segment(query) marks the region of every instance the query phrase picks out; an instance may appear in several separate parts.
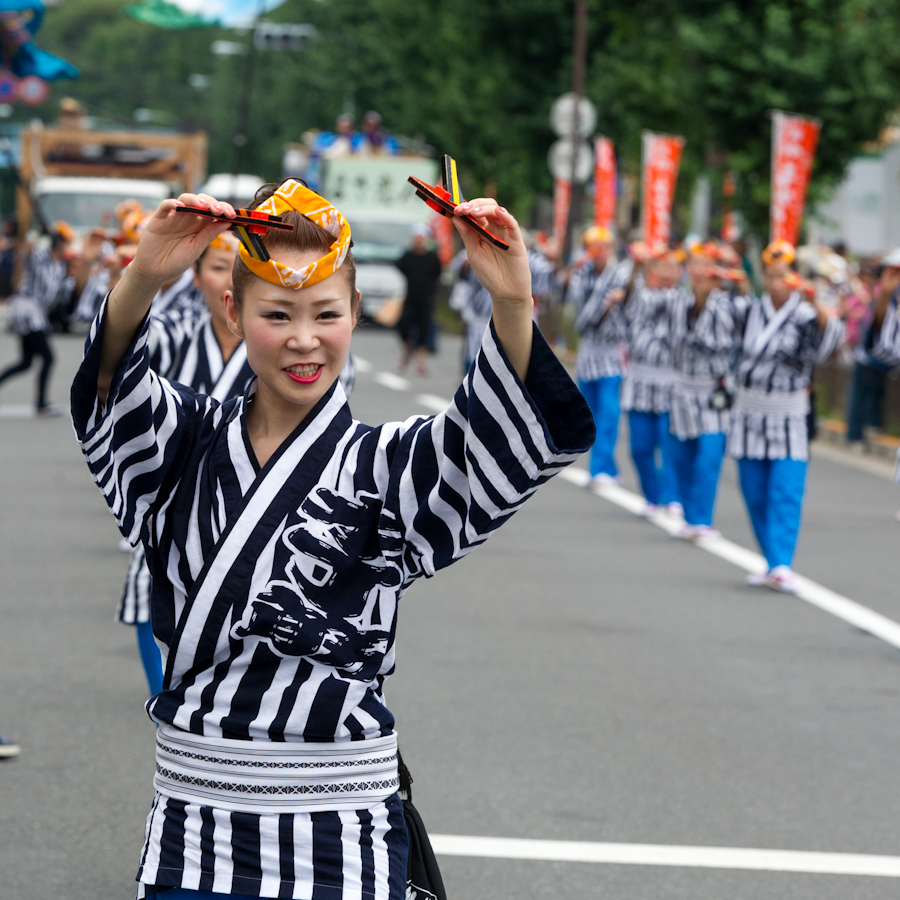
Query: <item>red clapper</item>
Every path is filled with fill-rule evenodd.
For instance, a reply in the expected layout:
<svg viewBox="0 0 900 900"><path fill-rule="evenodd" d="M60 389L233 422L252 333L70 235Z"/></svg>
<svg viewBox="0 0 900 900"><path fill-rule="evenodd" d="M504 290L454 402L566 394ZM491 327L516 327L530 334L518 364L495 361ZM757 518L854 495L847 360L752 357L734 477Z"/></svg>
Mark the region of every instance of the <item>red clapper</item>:
<svg viewBox="0 0 900 900"><path fill-rule="evenodd" d="M426 202L428 206L440 214L449 218L453 216L455 207L463 201L456 176L456 163L448 154L442 158L442 185L431 187L420 179L410 176L407 181L414 186L417 195ZM467 224L499 249L508 250L509 246L506 242L495 236L470 216L464 215L459 217L465 220Z"/></svg>
<svg viewBox="0 0 900 900"><path fill-rule="evenodd" d="M285 231L293 231L295 226L284 221L282 217L253 210L239 209L235 218L229 218L223 215L215 214L211 210L185 206L176 208L176 212L201 216L230 224L233 231L249 254L255 258L265 262L271 259L260 237L269 229Z"/></svg>

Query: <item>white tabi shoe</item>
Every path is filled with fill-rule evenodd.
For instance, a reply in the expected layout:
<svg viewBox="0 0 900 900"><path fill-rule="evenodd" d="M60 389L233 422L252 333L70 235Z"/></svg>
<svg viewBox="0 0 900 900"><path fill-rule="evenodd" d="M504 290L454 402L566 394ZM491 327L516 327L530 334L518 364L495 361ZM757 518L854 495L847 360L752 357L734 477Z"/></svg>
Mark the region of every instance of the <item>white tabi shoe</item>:
<svg viewBox="0 0 900 900"><path fill-rule="evenodd" d="M747 575L744 582L749 586L765 586L769 575L767 571L765 572L752 572Z"/></svg>
<svg viewBox="0 0 900 900"><path fill-rule="evenodd" d="M695 536L695 526L685 523L676 531L671 534L676 539L688 541L693 541Z"/></svg>
<svg viewBox="0 0 900 900"><path fill-rule="evenodd" d="M677 502L666 503L665 510L667 514L675 518L684 518L684 512L682 504Z"/></svg>
<svg viewBox="0 0 900 900"><path fill-rule="evenodd" d="M782 565L774 568L769 572L765 582L766 586L778 591L791 594L796 594L800 588L796 576L790 567Z"/></svg>
<svg viewBox="0 0 900 900"><path fill-rule="evenodd" d="M690 540L697 541L702 539L713 540L721 539L721 533L711 526L703 525L693 526L693 536Z"/></svg>
<svg viewBox="0 0 900 900"><path fill-rule="evenodd" d="M619 480L615 477L601 472L600 474L593 476L587 485L587 489L595 492L605 487L610 486L617 485Z"/></svg>
<svg viewBox="0 0 900 900"><path fill-rule="evenodd" d="M20 748L14 741L1 737L0 738L0 759L8 759L16 757L20 754Z"/></svg>
<svg viewBox="0 0 900 900"><path fill-rule="evenodd" d="M649 519L663 507L649 502L646 502L642 510L638 514L641 518Z"/></svg>

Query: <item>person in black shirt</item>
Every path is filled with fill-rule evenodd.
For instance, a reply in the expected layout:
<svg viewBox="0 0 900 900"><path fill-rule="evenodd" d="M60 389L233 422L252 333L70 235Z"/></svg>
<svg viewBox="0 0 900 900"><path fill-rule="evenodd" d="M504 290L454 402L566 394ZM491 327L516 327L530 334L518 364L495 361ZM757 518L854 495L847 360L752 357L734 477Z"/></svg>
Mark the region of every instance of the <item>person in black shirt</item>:
<svg viewBox="0 0 900 900"><path fill-rule="evenodd" d="M427 225L422 224L412 228L411 247L395 264L407 280L407 293L397 327L403 346L403 352L397 367L399 373L404 372L413 356L415 356L415 370L420 375L427 374L425 358L432 322L433 301L441 274L441 264L437 253L429 247L428 243L431 232Z"/></svg>

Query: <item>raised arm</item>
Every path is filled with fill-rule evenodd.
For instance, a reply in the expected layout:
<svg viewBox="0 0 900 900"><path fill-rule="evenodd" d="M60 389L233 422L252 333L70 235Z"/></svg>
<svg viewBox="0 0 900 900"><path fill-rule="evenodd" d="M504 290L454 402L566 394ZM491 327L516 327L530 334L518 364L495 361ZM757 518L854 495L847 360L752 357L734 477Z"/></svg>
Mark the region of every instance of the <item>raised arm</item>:
<svg viewBox="0 0 900 900"><path fill-rule="evenodd" d="M192 206L209 209L218 214L234 218L235 212L230 204L222 203L207 195L182 194L179 199L164 200L148 222L134 258L112 291L107 305L97 387L98 398L104 404L120 361L128 349L150 308L153 298L162 285L190 267L214 238L229 228L229 224L195 216L177 215L175 211L178 206Z"/></svg>
<svg viewBox="0 0 900 900"><path fill-rule="evenodd" d="M513 216L494 199L481 198L460 204L456 209L457 216L469 215L510 245L508 251L501 250L482 237L463 220L457 217L453 220L465 244L469 263L477 278L490 294L493 302L493 323L499 341L519 379L525 381L531 356L533 331L532 315L533 305L530 268L526 248L518 225Z"/></svg>

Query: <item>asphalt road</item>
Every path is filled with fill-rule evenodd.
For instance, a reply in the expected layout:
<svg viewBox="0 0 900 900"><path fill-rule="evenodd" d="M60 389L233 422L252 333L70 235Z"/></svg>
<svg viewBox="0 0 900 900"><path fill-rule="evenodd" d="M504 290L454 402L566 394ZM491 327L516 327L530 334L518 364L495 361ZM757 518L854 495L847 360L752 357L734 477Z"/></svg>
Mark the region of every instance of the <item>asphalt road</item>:
<svg viewBox="0 0 900 900"><path fill-rule="evenodd" d="M401 617L397 673L387 688L420 809L431 832L455 835L900 855L900 793L895 750L900 740L900 651L794 598L744 586L742 571L557 478L470 558L409 591ZM0 733L17 738L24 752L0 766L0 900L129 900L151 792L154 731L142 710L145 688L132 630L111 621L128 558L116 550L117 530L85 468L67 419L16 418L33 399L29 376L0 389ZM674 867L442 857L450 900L511 900L571 898L723 900L880 900L900 893L897 878ZM806 519L795 566L803 574L900 622L897 587L900 492L887 479L818 457L811 464ZM388 376L397 356L392 334L364 331L355 337L355 352L372 367L360 374L352 405L358 419L375 422L427 412L420 394L449 398L458 378L458 341L445 339L430 377L409 376L408 390ZM727 538L753 548L731 462L723 475L718 523ZM56 338L59 361L51 396L61 404L81 351L79 338ZM0 367L15 355L11 337L0 337ZM622 452L624 483L633 486L633 472Z"/></svg>

